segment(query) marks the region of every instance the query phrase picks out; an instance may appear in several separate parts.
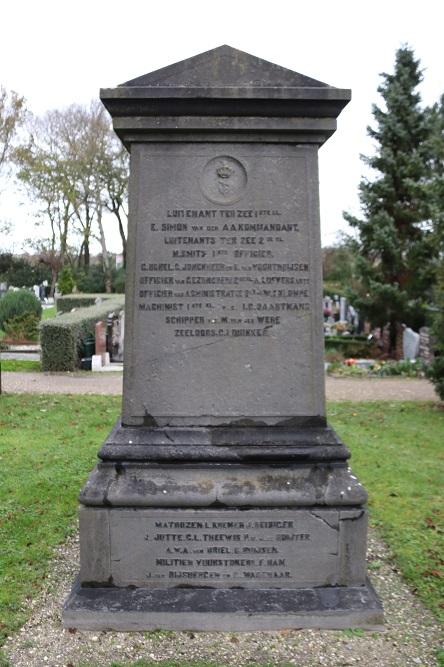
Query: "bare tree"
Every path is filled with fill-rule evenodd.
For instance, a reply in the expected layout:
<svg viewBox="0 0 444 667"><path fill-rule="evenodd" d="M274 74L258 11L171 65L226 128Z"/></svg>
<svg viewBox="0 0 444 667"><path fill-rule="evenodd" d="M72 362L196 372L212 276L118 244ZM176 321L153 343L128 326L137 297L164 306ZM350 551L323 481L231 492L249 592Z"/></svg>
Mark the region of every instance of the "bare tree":
<svg viewBox="0 0 444 667"><path fill-rule="evenodd" d="M11 170L13 153L15 147L14 142L17 136L19 129L26 120L27 114L25 99L13 91L9 93L0 85L0 175L8 176Z"/></svg>
<svg viewBox="0 0 444 667"><path fill-rule="evenodd" d="M53 296L58 273L64 262L68 246L68 239L75 210L73 203L74 198L72 161L67 158L59 141L59 112L47 112L42 118L33 120L30 129L29 143L16 150L15 157L18 168L18 180L30 198L38 207L36 214L38 226L48 221L51 232L49 238L38 239L36 250L46 257L52 272L52 281L50 295Z"/></svg>
<svg viewBox="0 0 444 667"><path fill-rule="evenodd" d="M92 101L89 107L73 104L65 109L48 112L43 118L34 122L29 145L18 151L19 179L33 200L45 205L38 218L46 217L50 222L53 236L50 246L54 257L54 271L59 271L66 256L69 233L79 233L82 239L78 260L78 266L88 270L90 262L90 240L96 238L101 244L106 291L111 292L111 268L106 239L106 213L112 212L117 218L124 254L126 250L125 224L128 181L128 156L124 154L112 130L109 116L99 101Z"/></svg>

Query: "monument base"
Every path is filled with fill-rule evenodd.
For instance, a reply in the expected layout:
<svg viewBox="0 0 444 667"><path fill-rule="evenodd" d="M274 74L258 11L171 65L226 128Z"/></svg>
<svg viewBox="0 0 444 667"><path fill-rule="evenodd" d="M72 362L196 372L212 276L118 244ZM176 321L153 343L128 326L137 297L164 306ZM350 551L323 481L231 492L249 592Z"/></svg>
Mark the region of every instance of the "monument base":
<svg viewBox="0 0 444 667"><path fill-rule="evenodd" d="M367 493L347 464L348 451L330 427L309 427L292 429L232 429L167 431L155 428L125 429L118 424L101 449L100 459L80 494L80 574L63 611L63 626L87 629L142 630L157 629L219 631L307 628L342 629L353 627L377 628L383 625L383 610L366 577L365 562L368 513L365 507ZM160 438L177 441L180 435L186 446L175 445L184 458L173 462ZM232 460L206 461L198 458L204 448L210 460L218 447L228 450ZM261 437L263 460L252 453ZM273 450L288 449L288 458L272 456ZM229 439L238 442L229 450Z"/></svg>
<svg viewBox="0 0 444 667"><path fill-rule="evenodd" d="M162 590L135 589L130 587L122 588L81 588L79 576L63 609L62 626L72 628L101 631L149 631L159 629L179 631L251 631L314 628L333 630L360 628L371 630L383 630L383 609L368 579L364 586L350 587L327 587L296 589L267 589L255 590L237 589L185 588Z"/></svg>

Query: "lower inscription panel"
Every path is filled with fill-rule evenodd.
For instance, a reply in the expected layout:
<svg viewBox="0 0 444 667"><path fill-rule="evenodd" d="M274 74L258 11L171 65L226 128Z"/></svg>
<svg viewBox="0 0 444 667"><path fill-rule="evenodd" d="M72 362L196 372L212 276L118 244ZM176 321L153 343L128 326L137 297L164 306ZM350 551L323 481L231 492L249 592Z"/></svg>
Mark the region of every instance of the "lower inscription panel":
<svg viewBox="0 0 444 667"><path fill-rule="evenodd" d="M146 588L163 588L191 586L259 588L295 588L307 586L336 585L338 578L340 512L336 510L248 510L243 512L220 510L114 510L110 512L111 574L113 583L118 586L134 585Z"/></svg>

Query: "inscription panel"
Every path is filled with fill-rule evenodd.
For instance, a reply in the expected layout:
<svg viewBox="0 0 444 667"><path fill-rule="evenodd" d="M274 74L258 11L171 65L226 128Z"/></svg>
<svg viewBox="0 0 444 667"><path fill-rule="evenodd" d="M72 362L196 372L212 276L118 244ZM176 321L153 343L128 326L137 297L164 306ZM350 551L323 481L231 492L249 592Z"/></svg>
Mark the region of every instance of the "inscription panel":
<svg viewBox="0 0 444 667"><path fill-rule="evenodd" d="M142 416L271 416L280 417L320 414L314 391L313 328L318 259L311 256L313 227L318 223L307 194L311 155L273 148L256 155L252 147L231 147L231 152L217 157L217 147L155 155L150 148L142 147L138 167L138 206L133 255L134 281L133 346L143 358L143 366L136 357L131 363L132 379L131 414ZM259 400L257 386L267 387Z"/></svg>
<svg viewBox="0 0 444 667"><path fill-rule="evenodd" d="M114 585L123 586L131 584L146 587L200 586L258 588L293 588L307 586L333 585L337 582L338 564L339 513L334 510L279 512L253 510L241 512L193 510L142 510L128 511L112 511L110 516L111 554L111 572Z"/></svg>

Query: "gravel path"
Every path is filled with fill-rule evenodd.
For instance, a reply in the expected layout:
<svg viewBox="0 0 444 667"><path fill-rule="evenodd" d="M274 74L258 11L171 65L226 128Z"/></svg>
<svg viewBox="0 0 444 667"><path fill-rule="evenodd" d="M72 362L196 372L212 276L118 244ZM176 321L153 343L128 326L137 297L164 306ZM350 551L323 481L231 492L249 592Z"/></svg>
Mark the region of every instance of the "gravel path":
<svg viewBox="0 0 444 667"><path fill-rule="evenodd" d="M439 648L440 629L434 618L418 601L401 580L390 564L390 554L373 532L369 541L369 569L372 581L384 605L386 620L386 632L300 630L296 631L235 633L161 632L136 633L94 632L61 629L61 609L77 572L79 560L77 539L73 538L55 552L54 567L45 582L45 589L39 597L29 603L32 610L32 616L22 629L7 641L4 652L13 667L77 667L86 663L94 667L109 667L113 661L125 663L143 658L155 662L168 659L179 661L185 665L199 661L217 661L231 667L263 664L308 666L323 665L330 667L358 666L367 667L432 667L437 665L436 652Z"/></svg>
<svg viewBox="0 0 444 667"><path fill-rule="evenodd" d="M86 372L70 373L40 373L2 372L2 388L5 393L62 393L85 394L105 394L120 395L122 391L122 373L113 372L99 373ZM326 392L328 400L337 401L353 400L357 401L380 400L402 401L407 400L419 400L438 401L433 384L423 379L408 379L399 377L389 378L338 378L326 376Z"/></svg>

